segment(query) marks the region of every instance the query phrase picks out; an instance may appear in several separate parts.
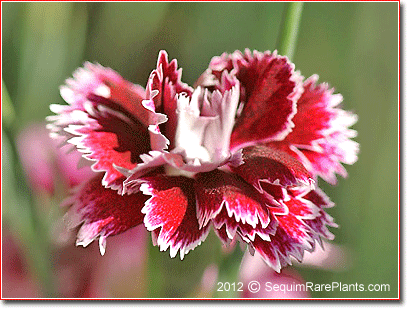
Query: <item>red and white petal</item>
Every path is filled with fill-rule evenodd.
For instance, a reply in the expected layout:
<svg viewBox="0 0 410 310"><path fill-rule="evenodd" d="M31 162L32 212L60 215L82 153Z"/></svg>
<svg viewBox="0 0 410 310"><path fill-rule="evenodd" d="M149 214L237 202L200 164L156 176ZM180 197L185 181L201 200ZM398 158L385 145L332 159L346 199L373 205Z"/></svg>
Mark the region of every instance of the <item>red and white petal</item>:
<svg viewBox="0 0 410 310"><path fill-rule="evenodd" d="M167 153L163 152L155 151L151 151L147 154L140 155L142 162L136 165L133 169L129 170L122 167L114 166L117 170L127 177L123 183L123 194L126 193L131 194L140 191L140 185L145 181L140 177L145 176L150 176L164 172L164 166L167 162L165 158Z"/></svg>
<svg viewBox="0 0 410 310"><path fill-rule="evenodd" d="M130 195L121 196L115 191L105 188L101 184L102 176L100 174L79 186L74 190L72 195L63 203L70 208L64 218L68 228L72 229L82 224L77 237L76 245L86 246L98 237L100 237L100 249L102 256L105 251L105 240L108 236L118 234L138 225L143 222L143 216L141 210L147 197L141 193Z"/></svg>
<svg viewBox="0 0 410 310"><path fill-rule="evenodd" d="M313 219L319 216L320 216L320 210L322 209L311 201L307 199L305 199L309 197L306 195L302 197L292 196L291 195L289 201L284 202L289 210L289 214L291 214L295 216L300 219L306 220L307 219Z"/></svg>
<svg viewBox="0 0 410 310"><path fill-rule="evenodd" d="M327 182L334 185L337 183L336 173L346 178L348 174L346 170L341 163L352 164L357 160L357 154L359 150L359 144L345 137L335 133L328 136L326 140L318 141L317 144L320 149L320 151L303 150L302 148L295 154L300 154L300 158L307 161L307 167L311 167L312 174L320 176Z"/></svg>
<svg viewBox="0 0 410 310"><path fill-rule="evenodd" d="M290 195L294 197L288 204L292 213L302 218L304 222L309 228L309 235L321 245L322 243L321 237L326 239L333 240L334 236L329 230L328 227L338 227L331 216L325 212L323 208L330 208L334 206L334 204L330 199L319 187L306 193L302 191L290 191Z"/></svg>
<svg viewBox="0 0 410 310"><path fill-rule="evenodd" d="M335 174L339 174L345 177L347 173L341 163L352 164L357 160L357 154L359 150L359 144L349 139L356 137L356 131L348 128L357 122L357 115L343 110L336 107L341 103L343 98L340 94L333 94L334 89L329 89L328 84L317 84L318 76L314 75L305 81L304 86L304 91L297 103L297 112L293 119L295 127L282 141L267 144L275 148L279 148L286 151L303 162L306 168L315 176L320 176L326 181L332 184L337 182Z"/></svg>
<svg viewBox="0 0 410 310"><path fill-rule="evenodd" d="M279 243L284 244L289 243L289 247L295 248L299 248L305 250L311 250L312 240L309 234L309 228L300 217L290 213L288 215L280 216L276 216L279 223L275 236L271 237ZM284 256L288 256L285 251L281 251ZM296 256L297 260L302 258L300 256Z"/></svg>
<svg viewBox="0 0 410 310"><path fill-rule="evenodd" d="M240 100L245 104L236 122L231 138L231 148L236 149L262 142L282 140L291 130L293 126L292 119L296 111L296 102L299 98L302 91L302 78L299 73L294 71L294 66L287 58L268 51L263 53L246 49L244 54L238 51L230 55L224 54L219 59L214 57L211 62L208 70L219 77L225 69L238 79L243 87L244 95Z"/></svg>
<svg viewBox="0 0 410 310"><path fill-rule="evenodd" d="M332 235L326 226L334 226L332 218L322 210L320 206L316 205L313 201L318 202L320 204L327 203L321 195L317 192L301 197L299 196L295 197L291 195L288 201L284 202L287 206L289 211L287 215L275 215L278 223L275 233L270 235L270 241L264 240L258 235L252 240L242 237L244 241L249 243L255 250L259 252L268 264L278 272L284 267L291 264L291 258L293 257L300 261L302 260L304 251L313 251L315 247L315 241L321 242L320 237L332 239ZM312 198L312 201L307 198Z"/></svg>
<svg viewBox="0 0 410 310"><path fill-rule="evenodd" d="M320 209L320 215L314 219L305 220L305 224L310 227L310 233L309 233L312 239L316 241L321 245L322 245L322 239L320 238L324 238L329 240L333 240L334 238L334 234L329 231L328 227L332 227L337 228L338 226L334 221L333 217L332 217L324 211Z"/></svg>
<svg viewBox="0 0 410 310"><path fill-rule="evenodd" d="M330 208L334 206L334 204L330 199L321 189L317 187L313 190L309 192L304 195L303 196L304 199L308 200L318 207L322 208Z"/></svg>
<svg viewBox="0 0 410 310"><path fill-rule="evenodd" d="M325 212L323 208L330 208L334 206L334 204L326 194L318 188L316 188L303 196L302 199L306 199L318 207L319 207L319 214L314 218L305 220L305 224L310 227L310 234L313 240L317 241L322 246L322 238L333 240L334 236L329 230L328 227L333 227L337 228L338 226L330 215Z"/></svg>
<svg viewBox="0 0 410 310"><path fill-rule="evenodd" d="M279 226L276 231L275 235L271 236L271 240L269 241L262 240L258 235L254 241L250 242L251 247L257 251L260 254L267 264L277 272L280 272L281 268L291 265L291 257L293 257L300 261L303 256L304 249L300 244L284 231L284 229Z"/></svg>
<svg viewBox="0 0 410 310"><path fill-rule="evenodd" d="M73 109L86 111L85 105L87 101L96 102L100 102L103 98L110 99L104 103L110 108L123 112L125 111L137 119L145 126L158 123L165 118L145 108L142 102L145 98L145 90L139 85L133 84L125 80L116 72L110 68L106 68L98 64L94 64L86 62L83 68L79 68L73 74L73 78L66 79L66 84L60 88L60 93L63 98L70 106Z"/></svg>
<svg viewBox="0 0 410 310"><path fill-rule="evenodd" d="M170 148L174 147L173 143L175 135L177 122L177 116L176 112L177 108L177 95L184 93L190 97L194 90L189 86L181 81L182 69L178 69L177 60L175 59L168 63L168 55L166 51L161 50L158 57L157 68L151 73L146 87L147 97L152 99L156 110L168 116L168 122L164 124L165 130L165 134L170 140Z"/></svg>
<svg viewBox="0 0 410 310"><path fill-rule="evenodd" d="M158 124L166 121L166 117L150 109L146 108L147 104L143 102L145 98L145 91L141 86L133 84L125 80L116 72L109 68L105 68L98 64L94 64L86 62L83 67L78 69L73 73L73 78L66 79L66 84L60 87L60 92L62 97L69 104L68 106L52 105L52 109L59 114L67 114L74 110L88 112L88 108L90 104L94 105L101 104L111 109L122 113L141 122L145 127Z"/></svg>
<svg viewBox="0 0 410 310"><path fill-rule="evenodd" d="M214 230L216 234L226 247L227 246L233 241L233 236L229 235L228 234L228 229L225 228L222 223L219 228L216 228L214 224Z"/></svg>
<svg viewBox="0 0 410 310"><path fill-rule="evenodd" d="M144 100L145 93L142 87L133 84L125 80L118 74L111 69L86 62L84 68L80 68L73 74L74 78L66 80L66 85L61 87L61 95L70 104L66 106L52 105L52 109L57 115L47 118L53 123L49 125L53 135L63 135L71 143L77 146L81 152L85 153L84 158L97 162L93 166L94 171L106 171L103 181L104 186L120 190L124 176L112 166L114 165L129 169L133 168L139 160L139 155L146 153L152 149L162 151L166 146L168 141L159 131L158 125L166 121L166 116L155 112L154 104L151 99Z"/></svg>
<svg viewBox="0 0 410 310"><path fill-rule="evenodd" d="M280 185L271 183L264 181L259 182L261 188L263 192L264 197L269 200L271 204L270 209L271 213L276 214L287 214L288 211L286 205L282 202L289 200L288 189ZM311 188L302 187L301 190L305 191Z"/></svg>
<svg viewBox="0 0 410 310"><path fill-rule="evenodd" d="M170 247L170 256L175 257L179 249L181 259L191 250L204 241L208 234L210 225L200 228L196 215L196 202L193 184L194 180L192 179L180 176L176 177L158 176L144 178L145 183L141 184L141 191L146 195L152 196L145 204L141 212L145 214L144 220L144 224L149 231L155 231L156 242L159 246L161 251L165 251ZM156 231L160 229L159 233Z"/></svg>
<svg viewBox="0 0 410 310"><path fill-rule="evenodd" d="M300 162L285 152L280 150L276 150L265 146L255 146L253 147L248 147L242 150L244 163L236 167L231 167L232 170L261 192L264 191L262 183L268 183L285 187L293 186L312 187L313 183L310 174Z"/></svg>
<svg viewBox="0 0 410 310"><path fill-rule="evenodd" d="M224 208L212 219L212 223L217 234L225 244L226 242L234 240L235 236L239 236L246 242L254 241L256 236L266 241L270 241L271 235L274 235L277 227L277 221L274 217L270 218L267 226L263 227L261 223L258 223L255 227L247 223L245 223L236 220L234 216L229 216L226 208Z"/></svg>
<svg viewBox="0 0 410 310"><path fill-rule="evenodd" d="M93 113L99 113L98 120L93 118L89 117L84 125L69 125L65 131L75 136L67 141L76 146L80 152L84 153L83 157L87 159L95 162L92 166L92 170L105 172L102 184L106 187L119 190L122 190L122 183L126 177L114 167L117 166L127 169L133 169L140 160L139 156L150 151L149 136L140 124L127 120L125 117L119 118L107 111L102 112L98 111Z"/></svg>
<svg viewBox="0 0 410 310"><path fill-rule="evenodd" d="M215 170L210 172L197 174L196 178L195 187L197 203L197 216L201 227L207 225L209 221L213 219L225 208L227 216L234 219L237 223L248 224L254 228L260 223L263 228L267 227L270 221L267 203L269 203L263 196L251 186L242 180L239 176L219 170Z"/></svg>

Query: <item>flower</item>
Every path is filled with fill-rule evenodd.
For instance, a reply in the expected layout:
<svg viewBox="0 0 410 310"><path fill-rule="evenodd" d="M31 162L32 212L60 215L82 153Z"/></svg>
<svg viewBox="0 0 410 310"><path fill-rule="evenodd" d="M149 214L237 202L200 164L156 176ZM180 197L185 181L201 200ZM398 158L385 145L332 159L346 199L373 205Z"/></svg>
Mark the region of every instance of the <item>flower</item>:
<svg viewBox="0 0 410 310"><path fill-rule="evenodd" d="M352 164L357 160L358 144L350 140L357 133L349 127L357 121L357 116L338 108L342 98L325 84L317 84L318 76L313 76L305 80L287 58L276 53L245 50L214 57L193 88L182 82L176 59L169 62L166 51L160 51L156 69L151 73L146 88L128 82L115 72L98 64L85 63L61 88L61 95L69 105L52 105L51 110L57 114L49 117L52 136L64 136L67 142L76 146L91 163L96 176L76 189L65 203L69 209L65 217L70 228L81 225L76 244L86 246L98 237L101 253L105 252L106 238L142 224L152 233L153 242L162 252L170 248L171 258L179 251L181 258L205 239L212 228L225 244L237 239L247 243L251 252L257 251L270 267L277 271L291 263L291 256L301 261L304 251L312 251L321 238L332 239L333 235L328 228L337 226L324 209L334 205L316 185L319 176L331 183L337 182L334 174L347 175L341 163Z"/></svg>
<svg viewBox="0 0 410 310"><path fill-rule="evenodd" d="M67 187L72 187L91 177L93 172L85 167L77 168L77 164L81 159L81 155L77 152L69 152L71 148L67 145L60 147L57 139L50 139L48 131L44 123L33 123L23 129L17 137L16 143L21 162L31 186L37 192L45 192L52 196L55 191L55 182L60 181Z"/></svg>

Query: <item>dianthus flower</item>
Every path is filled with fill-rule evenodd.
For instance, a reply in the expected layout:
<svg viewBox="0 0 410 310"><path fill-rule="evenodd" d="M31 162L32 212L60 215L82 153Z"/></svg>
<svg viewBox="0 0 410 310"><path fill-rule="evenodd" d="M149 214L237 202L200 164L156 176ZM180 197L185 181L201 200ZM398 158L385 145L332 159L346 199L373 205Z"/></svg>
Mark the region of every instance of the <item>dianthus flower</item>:
<svg viewBox="0 0 410 310"><path fill-rule="evenodd" d="M245 50L214 57L193 88L182 82L176 59L169 62L166 51L160 51L156 69L151 73L146 88L128 82L112 70L97 64L87 63L76 71L61 89L61 96L70 105L52 105L50 109L58 115L49 117L52 135L66 136L66 141L76 146L84 158L93 162L92 169L97 173L91 180L77 187L64 204L69 207L66 217L68 226L72 228L82 225L78 233L77 244L86 246L98 237L101 253L105 253L106 239L142 223L152 234L153 243L163 252L170 248L171 258L179 252L181 258L205 239L212 228L225 244L237 239L248 244L250 251L258 251L269 266L277 271L291 263L291 257L301 260L305 250L313 251L320 238L334 238L327 226L337 226L325 210L333 205L329 198L316 186L318 176L331 183L337 182L335 174L348 175L341 163L352 164L357 160L358 144L350 140L356 133L350 126L356 122L357 116L337 107L342 100L342 96L334 93L326 84L317 84L318 76L313 76L305 80L288 59L275 53Z"/></svg>

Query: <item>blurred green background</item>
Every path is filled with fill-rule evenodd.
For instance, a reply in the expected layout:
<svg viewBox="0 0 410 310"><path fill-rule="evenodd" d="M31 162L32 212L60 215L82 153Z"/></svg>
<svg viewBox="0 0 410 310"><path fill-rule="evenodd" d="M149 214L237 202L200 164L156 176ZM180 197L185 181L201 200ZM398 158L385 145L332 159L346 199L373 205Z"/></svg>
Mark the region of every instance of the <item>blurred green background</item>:
<svg viewBox="0 0 410 310"><path fill-rule="evenodd" d="M213 56L239 49L275 50L284 4L275 2L191 3L22 3L2 2L3 37L2 83L3 147L3 197L2 206L3 230L6 225L27 249L33 248L33 238L38 251L25 250L32 263L35 282L47 283L53 264L48 262L48 238L43 238L50 222L40 220L35 212L33 193L27 183L15 150L15 139L18 133L30 123L43 121L50 114L49 103L63 103L58 88L71 73L85 61L98 62L117 71L128 80L145 86L148 76L155 66L159 50L165 49L171 58L176 58L183 69L183 81L191 85L205 69ZM331 230L336 236L334 243L344 245L352 252L352 266L346 270L328 271L297 267L305 280L315 283L340 283L390 284L390 292L313 292L312 297L343 298L387 298L398 297L398 42L398 3L305 3L293 62L305 77L318 73L322 82L327 82L344 96L344 108L358 113L359 121L354 127L358 132L357 140L361 145L358 163L347 167L350 176L334 187L321 182L320 186L337 205L329 211L341 227Z"/></svg>

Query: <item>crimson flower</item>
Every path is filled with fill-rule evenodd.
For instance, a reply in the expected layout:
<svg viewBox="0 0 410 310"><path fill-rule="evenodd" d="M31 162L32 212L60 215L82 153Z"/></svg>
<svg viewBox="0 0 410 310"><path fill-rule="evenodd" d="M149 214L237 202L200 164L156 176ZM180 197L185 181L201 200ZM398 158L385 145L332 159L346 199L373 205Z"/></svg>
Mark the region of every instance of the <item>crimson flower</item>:
<svg viewBox="0 0 410 310"><path fill-rule="evenodd" d="M357 116L338 108L342 98L325 84L317 84L318 76L313 76L305 80L288 59L275 53L245 50L214 57L193 88L182 82L176 59L169 62L166 51L160 51L156 69L151 73L146 88L128 82L112 70L96 64L87 63L76 71L61 89L61 96L70 105L52 105L51 110L57 114L49 117L52 136L65 136L66 142L76 146L86 160L91 161L95 177L76 188L64 204L69 207L66 217L69 228L80 226L76 244L86 246L98 237L101 253L105 253L106 239L142 223L152 234L153 243L163 252L170 248L171 258L179 252L181 259L207 237L211 227L225 244L238 239L248 244L250 251L258 251L269 266L277 271L291 263L291 257L302 260L304 250L313 251L320 238L332 239L333 235L327 228L337 226L325 210L333 205L329 198L315 185L319 176L330 183L336 183L336 174L348 175L341 163L352 164L357 160L358 144L350 139L357 133L349 127L357 121Z"/></svg>

